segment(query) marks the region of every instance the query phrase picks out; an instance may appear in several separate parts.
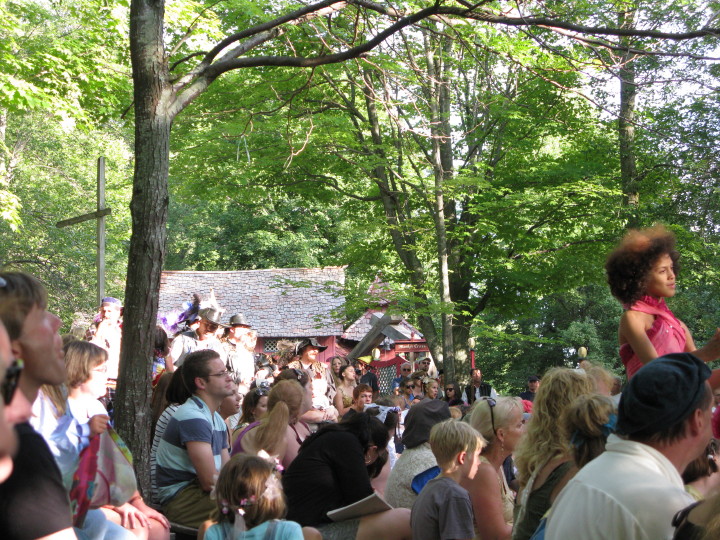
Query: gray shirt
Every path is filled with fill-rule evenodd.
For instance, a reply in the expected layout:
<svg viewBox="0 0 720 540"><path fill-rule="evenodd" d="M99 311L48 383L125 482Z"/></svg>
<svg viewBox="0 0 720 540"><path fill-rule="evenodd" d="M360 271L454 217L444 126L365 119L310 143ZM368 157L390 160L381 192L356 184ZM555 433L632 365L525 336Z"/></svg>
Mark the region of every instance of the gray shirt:
<svg viewBox="0 0 720 540"><path fill-rule="evenodd" d="M474 516L469 493L452 479L441 476L430 480L419 494L411 510L411 526L414 540L454 540L475 538Z"/></svg>

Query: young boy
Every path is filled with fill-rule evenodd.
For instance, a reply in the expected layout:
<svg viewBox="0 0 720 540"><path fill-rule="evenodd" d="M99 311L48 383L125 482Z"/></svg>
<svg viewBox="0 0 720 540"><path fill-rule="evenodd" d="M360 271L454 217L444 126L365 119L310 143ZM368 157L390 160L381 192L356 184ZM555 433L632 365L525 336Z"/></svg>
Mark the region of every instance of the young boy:
<svg viewBox="0 0 720 540"><path fill-rule="evenodd" d="M482 436L468 424L453 419L449 419L434 426L430 434L430 446L441 471L440 475L427 483L418 496L411 510L411 523L414 540L462 540L475 538L474 519L472 505L468 492L459 485L462 478L473 479L477 471L480 453L486 442Z"/></svg>

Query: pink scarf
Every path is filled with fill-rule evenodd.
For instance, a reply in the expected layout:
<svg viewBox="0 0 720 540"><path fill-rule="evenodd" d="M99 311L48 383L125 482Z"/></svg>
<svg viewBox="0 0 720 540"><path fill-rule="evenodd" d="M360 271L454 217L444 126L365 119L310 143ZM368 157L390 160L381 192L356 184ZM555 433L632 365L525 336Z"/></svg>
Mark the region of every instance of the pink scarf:
<svg viewBox="0 0 720 540"><path fill-rule="evenodd" d="M683 352L685 347L686 339L685 333L680 322L674 315L667 306L664 299L656 299L649 296L645 296L629 307L624 305L626 309L654 315L655 320L651 328L647 331L647 335L655 349L658 357L672 353ZM620 356L626 368L628 379L632 377L643 365L628 343L620 346Z"/></svg>

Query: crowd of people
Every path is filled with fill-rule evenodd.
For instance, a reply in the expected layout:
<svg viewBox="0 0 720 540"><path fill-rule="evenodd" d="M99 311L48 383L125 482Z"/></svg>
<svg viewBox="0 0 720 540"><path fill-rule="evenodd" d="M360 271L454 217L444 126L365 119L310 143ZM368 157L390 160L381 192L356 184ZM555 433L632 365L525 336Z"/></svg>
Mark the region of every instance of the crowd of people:
<svg viewBox="0 0 720 540"><path fill-rule="evenodd" d="M720 412L713 389L720 384L720 375L705 364L720 357L720 332L701 349L664 301L674 295L679 258L672 234L661 227L628 233L605 264L611 290L625 308L619 326L619 345L627 379L624 389L607 369L586 361L576 368L560 367L527 377L527 388L518 396L500 396L475 365L464 384L443 380L429 356L401 364L385 396L368 362L350 362L343 356L321 359L324 348L315 337L281 344L277 358L255 357L256 334L241 313L223 323L218 308L196 306L183 316L185 327L173 336L158 326L153 363L152 432L149 438L152 492L141 495L131 469L122 468L123 445L113 430L113 404L122 335L122 303L106 297L91 328L82 339L59 335L60 319L48 311L46 290L36 278L20 272L0 272L0 530L4 539L168 539L172 527L210 540L255 539L513 539L707 539L720 537L720 470L713 426L720 423ZM113 473L113 489L102 491L99 478Z"/></svg>

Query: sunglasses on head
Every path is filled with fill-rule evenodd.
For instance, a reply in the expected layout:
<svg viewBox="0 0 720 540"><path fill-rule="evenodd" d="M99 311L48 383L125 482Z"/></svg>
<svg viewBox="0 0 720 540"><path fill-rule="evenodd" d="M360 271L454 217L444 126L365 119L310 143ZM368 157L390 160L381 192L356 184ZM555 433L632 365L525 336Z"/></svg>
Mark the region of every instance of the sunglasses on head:
<svg viewBox="0 0 720 540"><path fill-rule="evenodd" d="M7 405L11 402L18 385L19 378L24 366L23 360L17 359L16 358L6 371L5 378L1 386L2 395L5 405Z"/></svg>
<svg viewBox="0 0 720 540"><path fill-rule="evenodd" d="M488 397L483 397L482 400L487 401L490 410L491 420L491 424L493 432L494 433L496 433L496 430L494 422L494 408L496 405L496 401L494 398Z"/></svg>

